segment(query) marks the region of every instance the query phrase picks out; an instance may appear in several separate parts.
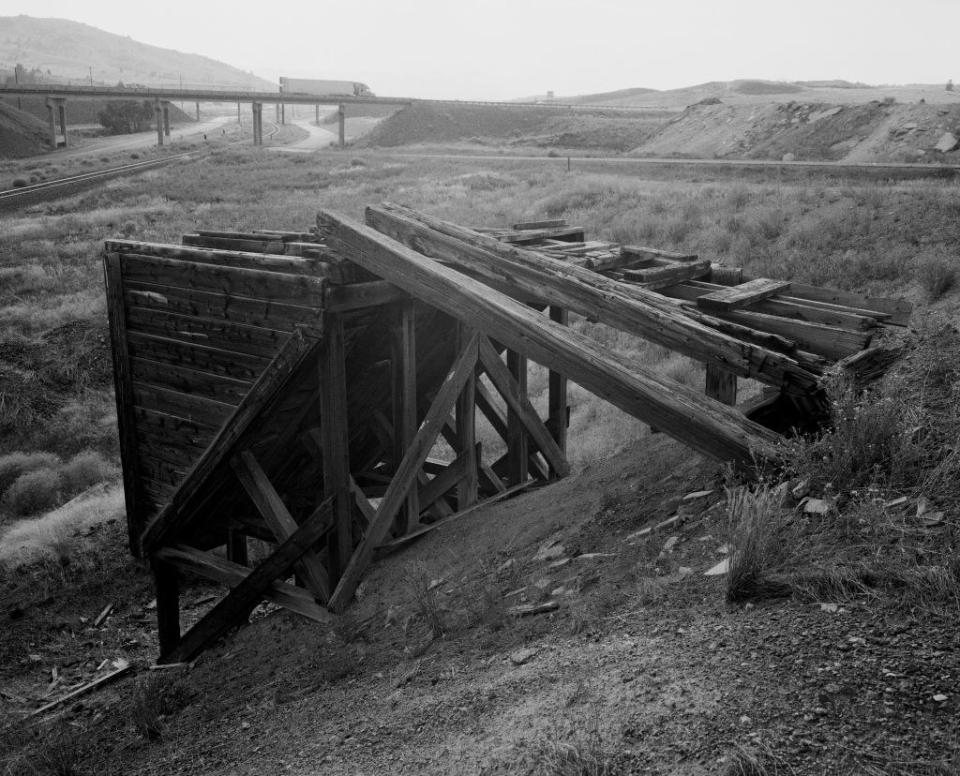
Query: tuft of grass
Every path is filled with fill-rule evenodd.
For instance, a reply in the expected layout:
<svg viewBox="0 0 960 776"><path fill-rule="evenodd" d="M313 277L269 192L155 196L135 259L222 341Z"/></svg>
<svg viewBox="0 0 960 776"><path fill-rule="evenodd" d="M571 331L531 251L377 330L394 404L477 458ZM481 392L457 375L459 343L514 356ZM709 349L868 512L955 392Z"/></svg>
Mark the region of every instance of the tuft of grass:
<svg viewBox="0 0 960 776"><path fill-rule="evenodd" d="M147 741L155 742L163 740L168 728L168 719L188 704L189 696L186 687L178 678L157 674L151 674L140 680L136 685L128 712L129 717L137 733Z"/></svg>
<svg viewBox="0 0 960 776"><path fill-rule="evenodd" d="M116 473L116 468L98 452L93 450L86 450L78 453L60 468L61 474L65 490L72 494L78 493L94 485L113 477Z"/></svg>
<svg viewBox="0 0 960 776"><path fill-rule="evenodd" d="M929 302L936 302L955 286L957 277L955 262L945 257L928 255L920 259L915 272L915 276L926 297Z"/></svg>
<svg viewBox="0 0 960 776"><path fill-rule="evenodd" d="M412 603L414 613L426 626L432 640L442 638L447 631L443 609L440 604L436 586L431 586L431 579L425 568L420 567L414 570L406 576L406 583Z"/></svg>
<svg viewBox="0 0 960 776"><path fill-rule="evenodd" d="M53 469L60 465L60 458L53 453L43 452L33 452L16 451L0 456L0 496L22 475L40 469Z"/></svg>
<svg viewBox="0 0 960 776"><path fill-rule="evenodd" d="M82 766L87 753L87 746L84 731L65 722L59 722L44 730L39 741L34 743L35 753L30 764L30 769L23 773L41 774L53 776L85 776L89 772Z"/></svg>
<svg viewBox="0 0 960 776"><path fill-rule="evenodd" d="M785 546L781 532L783 521L781 511L782 493L765 485L761 485L753 489L743 487L727 491L727 516L732 529L731 543L733 547L728 570L726 597L728 602L735 603L757 598L789 594L789 588L770 579L769 572L782 564L786 556Z"/></svg>
<svg viewBox="0 0 960 776"><path fill-rule="evenodd" d="M536 776L613 776L623 771L616 765L615 756L596 725L591 725L585 732L565 740L554 738L542 740L535 745L530 753L533 769L526 771Z"/></svg>
<svg viewBox="0 0 960 776"><path fill-rule="evenodd" d="M62 478L56 469L43 467L20 475L5 492L3 501L5 509L14 516L21 517L34 515L54 507L60 502L63 486Z"/></svg>

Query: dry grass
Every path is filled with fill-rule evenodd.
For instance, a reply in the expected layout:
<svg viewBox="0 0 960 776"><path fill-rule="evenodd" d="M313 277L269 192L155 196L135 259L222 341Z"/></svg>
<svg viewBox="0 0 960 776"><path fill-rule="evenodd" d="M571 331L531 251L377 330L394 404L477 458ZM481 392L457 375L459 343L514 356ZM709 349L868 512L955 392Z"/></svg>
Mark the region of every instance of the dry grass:
<svg viewBox="0 0 960 776"><path fill-rule="evenodd" d="M787 557L786 544L784 540L782 507L783 491L762 484L752 489L743 487L727 491L727 516L731 531L732 550L727 577L726 599L732 603L789 593L782 583L773 581L769 573L781 566Z"/></svg>

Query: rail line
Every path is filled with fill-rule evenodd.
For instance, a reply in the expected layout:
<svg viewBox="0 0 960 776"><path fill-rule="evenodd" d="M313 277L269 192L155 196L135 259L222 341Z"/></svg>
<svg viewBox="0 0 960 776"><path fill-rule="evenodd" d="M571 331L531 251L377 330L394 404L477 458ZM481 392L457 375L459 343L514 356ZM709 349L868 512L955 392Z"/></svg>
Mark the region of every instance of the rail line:
<svg viewBox="0 0 960 776"><path fill-rule="evenodd" d="M171 163L196 156L198 152L192 151L166 157L138 162L44 182L22 187L0 191L0 210L14 209L27 204L51 199L78 191L104 181L161 167Z"/></svg>

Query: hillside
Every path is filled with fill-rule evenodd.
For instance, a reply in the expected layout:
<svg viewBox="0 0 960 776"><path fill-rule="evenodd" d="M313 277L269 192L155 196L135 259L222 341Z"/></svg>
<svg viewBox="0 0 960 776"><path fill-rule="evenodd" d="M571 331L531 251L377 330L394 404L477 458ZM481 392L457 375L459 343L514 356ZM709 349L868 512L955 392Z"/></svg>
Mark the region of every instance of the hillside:
<svg viewBox="0 0 960 776"><path fill-rule="evenodd" d="M0 158L17 158L33 155L41 152L47 147L48 133L46 125L33 116L0 101Z"/></svg>
<svg viewBox="0 0 960 776"><path fill-rule="evenodd" d="M84 24L64 19L38 18L22 15L13 17L0 17L0 80L11 74L18 63L29 69L40 67L58 81L73 81L88 82L91 72L94 82L110 85L120 82L153 86L178 84L193 85L239 86L260 89L275 89L276 85L252 74L210 58L149 45Z"/></svg>

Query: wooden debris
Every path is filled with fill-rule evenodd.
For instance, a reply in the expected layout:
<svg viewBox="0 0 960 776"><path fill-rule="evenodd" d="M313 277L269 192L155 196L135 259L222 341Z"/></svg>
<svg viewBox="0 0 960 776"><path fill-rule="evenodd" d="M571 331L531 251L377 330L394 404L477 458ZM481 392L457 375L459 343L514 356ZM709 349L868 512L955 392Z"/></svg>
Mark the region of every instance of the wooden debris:
<svg viewBox="0 0 960 776"><path fill-rule="evenodd" d="M93 623L92 622L93 627L100 627L107 618L112 612L114 608L114 603L112 602L107 604L95 619Z"/></svg>
<svg viewBox="0 0 960 776"><path fill-rule="evenodd" d="M30 716L39 716L63 704L100 688L126 674L131 671L133 665L123 660L124 664L112 671L50 702L31 712Z"/></svg>
<svg viewBox="0 0 960 776"><path fill-rule="evenodd" d="M699 307L709 310L720 311L727 311L744 307L752 303L786 291L791 287L789 282L759 278L743 284L732 286L703 295L696 300Z"/></svg>
<svg viewBox="0 0 960 776"><path fill-rule="evenodd" d="M536 604L523 604L510 607L506 610L509 615L518 617L531 616L552 612L560 608L560 604L555 600L550 600Z"/></svg>

